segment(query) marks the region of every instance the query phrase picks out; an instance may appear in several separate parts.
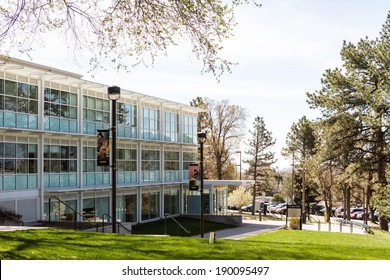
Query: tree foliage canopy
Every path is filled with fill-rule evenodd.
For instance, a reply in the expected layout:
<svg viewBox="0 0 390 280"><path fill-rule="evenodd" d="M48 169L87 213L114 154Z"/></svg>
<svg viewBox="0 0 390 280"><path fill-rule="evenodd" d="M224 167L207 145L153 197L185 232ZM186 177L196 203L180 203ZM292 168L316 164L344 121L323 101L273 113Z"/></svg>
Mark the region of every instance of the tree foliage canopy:
<svg viewBox="0 0 390 280"><path fill-rule="evenodd" d="M338 166L343 172L342 180L351 186L354 173L366 171L369 175L366 177L370 179L375 171L376 193L374 200L381 217L381 222L386 221L389 213L389 191L387 168L390 161L390 28L390 12L380 34L380 37L373 40L366 38L362 39L356 44L344 42L341 52L341 58L343 62L343 68L328 69L323 76L321 89L313 93L308 93L309 103L313 108L319 108L322 112L323 116L322 120L328 132L327 155L327 160L331 159L336 160ZM381 229L388 228L387 221Z"/></svg>
<svg viewBox="0 0 390 280"><path fill-rule="evenodd" d="M264 121L262 117L257 116L253 123L253 130L250 130L249 132L252 138L249 140L247 153L250 159L243 161L249 164L249 168L247 173L250 174L251 179L255 180L257 186L259 186L261 191L269 191L269 184L261 184L266 182L269 177L275 175L271 171L271 165L276 162L274 157L274 153L270 150L274 145L276 141L272 136L272 133L267 129Z"/></svg>
<svg viewBox="0 0 390 280"><path fill-rule="evenodd" d="M206 156L205 160L208 165L205 169L208 178L226 179L226 171L230 172L229 167L231 156L239 146L241 140L244 136L245 123L247 118L247 113L245 109L237 105L230 104L228 100L217 101L209 98L203 98L199 97L190 102L191 106L203 108L207 111L205 113L201 113L198 119L198 129L202 130L207 132L206 145Z"/></svg>
<svg viewBox="0 0 390 280"><path fill-rule="evenodd" d="M155 57L162 52L166 54L169 46L178 44L184 39L191 43L193 52L199 60L203 62L205 72L210 72L217 76L230 69L232 63L220 57L223 41L233 35L232 31L236 23L233 10L238 6L249 2L245 0L217 1L201 0L162 0L158 1L150 0L75 0L71 1L57 0L9 0L0 2L0 46L3 51L13 49L30 54L38 41L45 42L48 33L55 32L57 39L61 35L71 48L75 50L86 49L92 53L90 62L93 70L102 66L102 61L109 61L118 68L127 68L141 64L153 64Z"/></svg>

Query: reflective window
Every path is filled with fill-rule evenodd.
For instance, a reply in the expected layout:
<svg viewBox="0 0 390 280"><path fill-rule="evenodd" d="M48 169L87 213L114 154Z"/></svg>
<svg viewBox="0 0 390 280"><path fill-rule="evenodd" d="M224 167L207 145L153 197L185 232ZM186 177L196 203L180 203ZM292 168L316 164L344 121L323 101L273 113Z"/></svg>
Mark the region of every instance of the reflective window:
<svg viewBox="0 0 390 280"><path fill-rule="evenodd" d="M165 112L165 125L164 140L167 141L173 142L177 142L180 140L178 139L179 133L179 114L170 112Z"/></svg>
<svg viewBox="0 0 390 280"><path fill-rule="evenodd" d="M83 96L83 134L96 134L98 129L110 129L110 117L109 100L87 96Z"/></svg>
<svg viewBox="0 0 390 280"><path fill-rule="evenodd" d="M136 149L126 149L121 148L117 149L117 184L132 183L136 183L137 181L137 153Z"/></svg>
<svg viewBox="0 0 390 280"><path fill-rule="evenodd" d="M55 131L77 133L77 94L55 89L45 88L44 91L44 130Z"/></svg>
<svg viewBox="0 0 390 280"><path fill-rule="evenodd" d="M141 207L142 221L146 220L158 218L160 217L160 193L158 192L154 192L150 193L143 193L142 196Z"/></svg>
<svg viewBox="0 0 390 280"><path fill-rule="evenodd" d="M45 186L49 188L62 187L73 187L77 186L77 180L75 180L77 172L77 146L48 145L44 145L44 172L50 176L45 176Z"/></svg>
<svg viewBox="0 0 390 280"><path fill-rule="evenodd" d="M8 190L21 189L37 189L37 167L38 163L37 156L37 144L17 143L6 143L0 142L0 189Z"/></svg>
<svg viewBox="0 0 390 280"><path fill-rule="evenodd" d="M106 185L110 184L110 167L106 166L97 166L97 157L96 146L91 147L83 147L83 164L82 168L83 172L83 185L85 186Z"/></svg>
<svg viewBox="0 0 390 280"><path fill-rule="evenodd" d="M164 193L164 214L168 213L171 215L175 214L179 214L179 190L175 189L177 190L165 190Z"/></svg>
<svg viewBox="0 0 390 280"><path fill-rule="evenodd" d="M137 138L137 106L132 104L126 104L117 102L117 136L119 137L132 138Z"/></svg>
<svg viewBox="0 0 390 280"><path fill-rule="evenodd" d="M188 151L184 151L183 154L183 180L187 180L188 179L189 165L192 163L197 163L197 153L196 151L190 152Z"/></svg>
<svg viewBox="0 0 390 280"><path fill-rule="evenodd" d="M24 83L0 79L0 126L30 129L38 129L38 124L37 120L38 112L38 86Z"/></svg>
<svg viewBox="0 0 390 280"><path fill-rule="evenodd" d="M164 169L165 181L167 182L178 181L180 177L179 174L180 169L179 152L173 151L164 151Z"/></svg>
<svg viewBox="0 0 390 280"><path fill-rule="evenodd" d="M185 143L189 143L196 144L197 142L197 117L191 116L183 116L183 142Z"/></svg>
<svg viewBox="0 0 390 280"><path fill-rule="evenodd" d="M156 109L144 107L142 110L143 114L142 115L142 125L141 129L142 133L142 137L143 139L152 140L160 140L160 111Z"/></svg>
<svg viewBox="0 0 390 280"><path fill-rule="evenodd" d="M142 181L156 182L160 181L160 152L157 150L144 150L142 151L141 160Z"/></svg>

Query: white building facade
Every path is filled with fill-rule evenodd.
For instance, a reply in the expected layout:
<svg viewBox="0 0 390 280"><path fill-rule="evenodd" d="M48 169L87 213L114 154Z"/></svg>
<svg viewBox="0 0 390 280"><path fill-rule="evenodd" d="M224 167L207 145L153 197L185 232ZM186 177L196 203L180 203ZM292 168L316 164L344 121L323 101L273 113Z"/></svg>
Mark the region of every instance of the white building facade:
<svg viewBox="0 0 390 280"><path fill-rule="evenodd" d="M110 101L107 96L107 85L83 80L80 75L17 59L0 57L0 207L20 214L24 223L50 219L54 221L73 220L73 211L57 200L63 201L83 215L76 218L80 221L86 219L100 222L104 214L111 214L111 167L97 166L96 155L97 130L110 129L111 111ZM162 218L167 213L174 215L199 212L199 192L188 190L188 165L197 161L197 116L200 110L191 106L133 92L122 88L120 98L117 102L117 179L116 216L119 221L137 223L151 221ZM223 214L226 209L227 193L226 187L209 186L205 191L207 214Z"/></svg>

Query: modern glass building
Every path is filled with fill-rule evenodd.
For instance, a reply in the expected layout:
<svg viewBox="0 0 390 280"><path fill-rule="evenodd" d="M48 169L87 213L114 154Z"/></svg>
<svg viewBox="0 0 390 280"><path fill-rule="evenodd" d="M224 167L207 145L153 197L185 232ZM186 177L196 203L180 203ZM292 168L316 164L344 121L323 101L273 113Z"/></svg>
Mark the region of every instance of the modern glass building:
<svg viewBox="0 0 390 280"><path fill-rule="evenodd" d="M107 93L107 85L84 80L77 74L13 58L0 57L0 207L11 210L21 215L24 222L34 222L48 219L50 214L51 220L72 220L72 211L57 200L61 200L82 214L88 220L101 221L103 214L111 214L111 176L110 167L97 165L97 130L110 129L111 108ZM117 179L116 216L119 221L137 223L161 219L166 212L172 215L199 213L199 192L188 190L188 167L190 163L197 162L197 116L200 110L191 106L130 91L122 88L121 97L117 102ZM216 186L215 182L207 185L205 192L207 214L223 214L226 210L227 195L226 186ZM80 215L78 221L83 219Z"/></svg>

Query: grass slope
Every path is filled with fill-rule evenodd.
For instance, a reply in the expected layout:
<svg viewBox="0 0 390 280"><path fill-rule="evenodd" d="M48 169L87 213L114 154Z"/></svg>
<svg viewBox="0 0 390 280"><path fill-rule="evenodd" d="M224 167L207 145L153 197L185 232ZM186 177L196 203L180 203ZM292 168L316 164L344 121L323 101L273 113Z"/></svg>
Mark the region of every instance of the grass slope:
<svg viewBox="0 0 390 280"><path fill-rule="evenodd" d="M49 230L36 230L5 232L0 232L0 259L4 260L9 259L15 260L20 259L70 260L74 259L83 260L164 260L180 260L237 259L241 260L245 259L256 260L264 259L275 260L348 260L390 260L390 238L388 233L372 235L283 230L267 233L237 241L218 239L216 244L208 244L208 240L188 237L146 236L140 235L120 235L79 232L64 230L47 229Z"/></svg>

